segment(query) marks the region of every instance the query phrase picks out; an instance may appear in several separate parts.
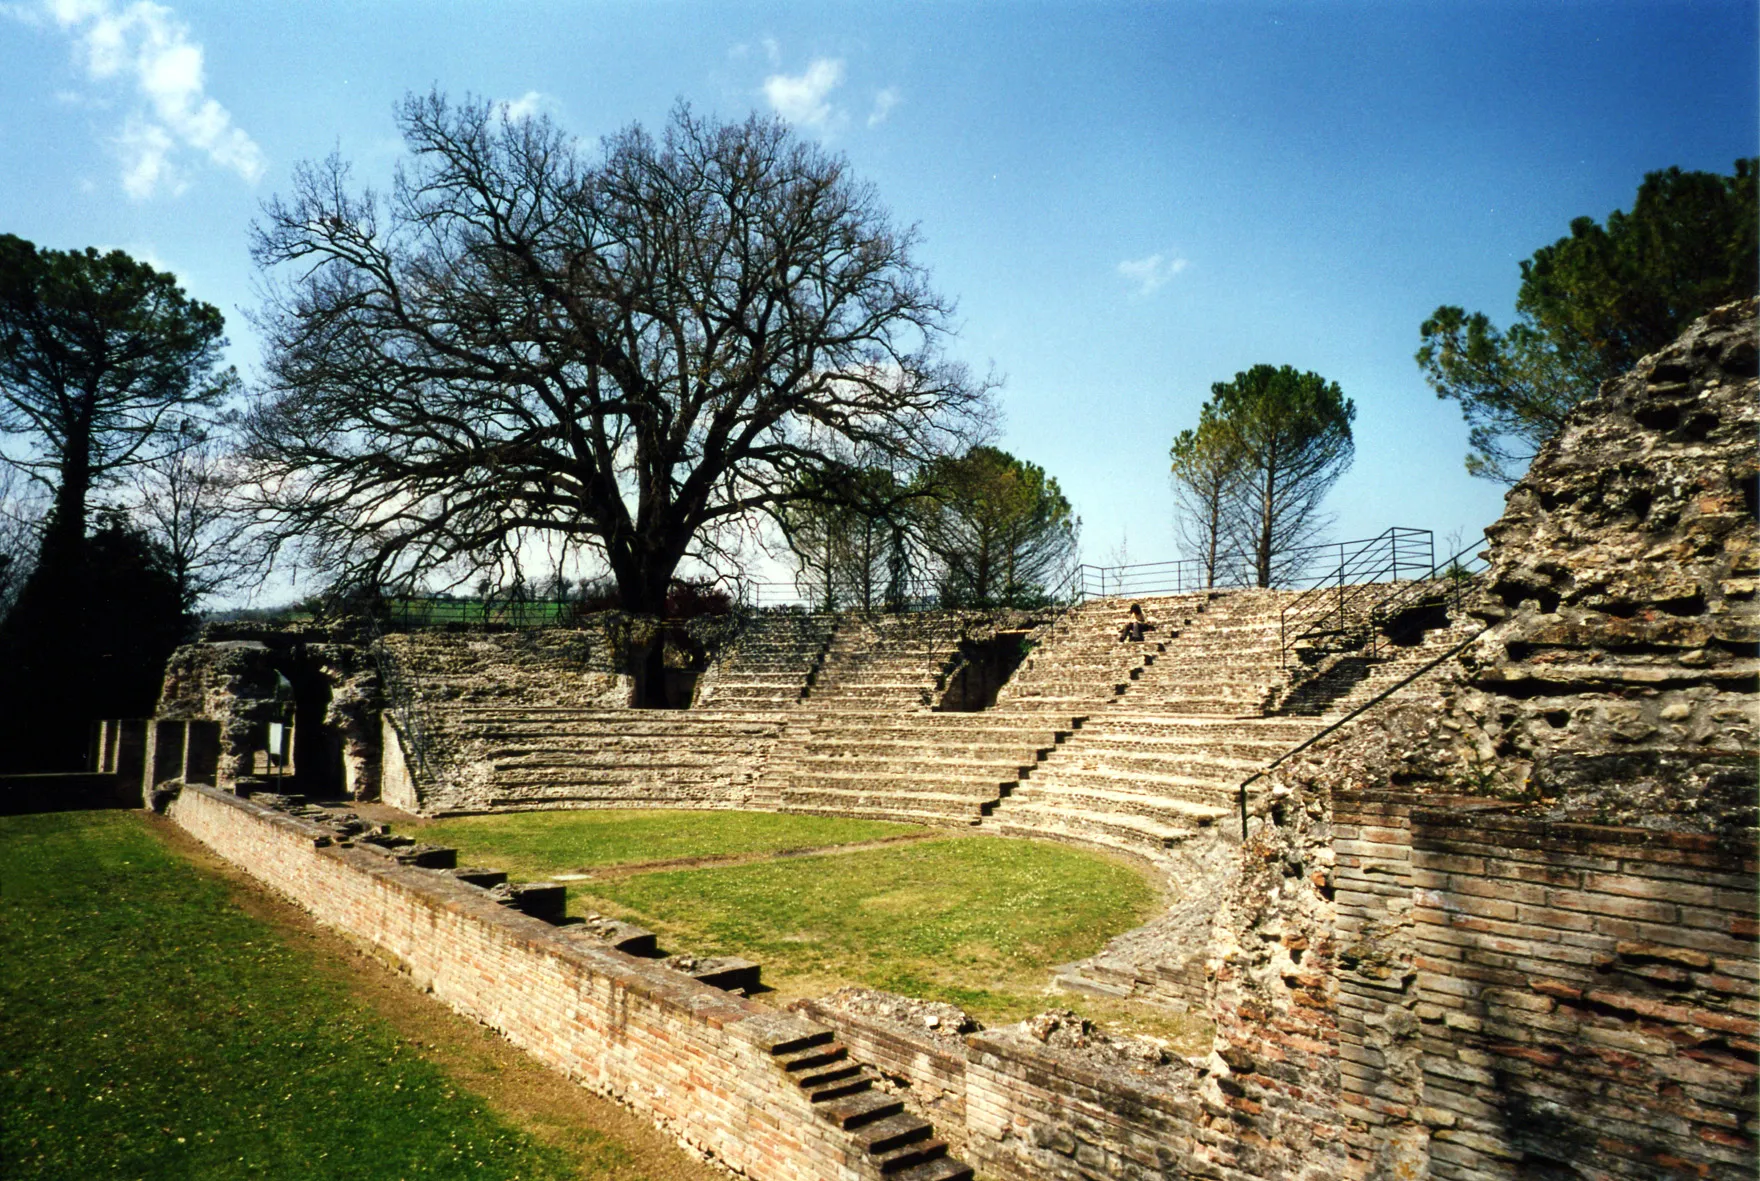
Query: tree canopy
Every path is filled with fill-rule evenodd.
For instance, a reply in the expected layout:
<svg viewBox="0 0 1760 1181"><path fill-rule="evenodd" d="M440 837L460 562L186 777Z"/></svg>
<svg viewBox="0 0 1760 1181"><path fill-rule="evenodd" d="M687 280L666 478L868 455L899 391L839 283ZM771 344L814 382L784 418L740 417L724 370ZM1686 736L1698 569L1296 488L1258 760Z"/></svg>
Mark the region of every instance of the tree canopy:
<svg viewBox="0 0 1760 1181"><path fill-rule="evenodd" d="M1036 465L989 446L977 446L963 456L941 460L926 474L927 493L932 499L925 543L941 564L941 598L946 604L1031 606L1043 600L1075 559L1080 522L1055 480Z"/></svg>
<svg viewBox="0 0 1760 1181"><path fill-rule="evenodd" d="M91 492L130 468L162 457L183 445L179 428L186 416L202 414L229 394L234 377L220 366L224 319L215 307L187 297L174 278L120 252L46 250L13 235L0 235L0 431L24 437L30 453L13 461L52 492L53 502L43 541L45 563L76 552L85 537Z"/></svg>
<svg viewBox="0 0 1760 1181"><path fill-rule="evenodd" d="M1570 233L1522 262L1516 323L1503 333L1484 315L1445 304L1421 325L1423 344L1416 359L1437 396L1458 401L1470 429L1467 468L1475 475L1511 483L1544 441L1557 431L1571 408L1647 354L1671 342L1689 322L1717 305L1760 292L1760 214L1755 195L1760 162L1743 158L1730 176L1672 168L1645 175L1630 213L1615 210L1602 226L1586 215L1571 222Z"/></svg>
<svg viewBox="0 0 1760 1181"><path fill-rule="evenodd" d="M1261 364L1211 386L1211 398L1201 409L1199 427L1177 436L1170 456L1182 516L1179 526L1189 552L1195 551L1213 583L1225 560L1238 556L1247 564L1250 578L1260 587L1272 586L1286 575L1289 562L1328 522L1320 508L1325 496L1354 459L1352 429L1356 408L1337 385L1315 373Z"/></svg>
<svg viewBox="0 0 1760 1181"><path fill-rule="evenodd" d="M351 191L348 166L337 158L298 169L293 196L271 202L254 234L254 257L270 276L272 295L261 314L269 378L248 423L264 515L284 538L298 538L321 568L378 583L417 578L444 564L479 569L507 560L537 534L589 546L603 557L629 610L656 611L687 555L713 563L735 531L852 468L881 462L907 471L962 446L986 410L988 388L942 356L951 310L913 258L914 231L895 228L871 187L850 177L846 163L769 118L726 124L679 107L658 139L634 125L589 155L547 119L515 120L485 102L453 104L436 94L404 99L396 113L410 156L388 196Z"/></svg>
<svg viewBox="0 0 1760 1181"><path fill-rule="evenodd" d="M919 485L903 482L885 468L876 467L836 474L830 486L816 486L783 507L776 516L797 565L796 589L825 611L850 606L866 609L899 608L920 590L915 584L922 565L922 530L930 507Z"/></svg>

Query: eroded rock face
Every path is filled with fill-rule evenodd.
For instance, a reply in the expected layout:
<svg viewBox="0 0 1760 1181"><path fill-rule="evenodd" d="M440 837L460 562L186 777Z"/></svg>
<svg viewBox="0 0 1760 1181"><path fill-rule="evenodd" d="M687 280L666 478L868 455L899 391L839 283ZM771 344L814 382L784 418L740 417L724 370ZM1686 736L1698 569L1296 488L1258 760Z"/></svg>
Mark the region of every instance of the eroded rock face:
<svg viewBox="0 0 1760 1181"><path fill-rule="evenodd" d="M1755 302L1720 308L1578 410L1508 497L1505 515L1489 532L1493 543L1487 612L1499 625L1465 666L1453 713L1464 732L1473 729L1501 766L1502 787L1550 800L1558 817L1708 831L1755 824L1753 761L1757 747L1754 711L1760 619L1755 600L1760 554L1756 528L1760 383L1756 378Z"/></svg>
<svg viewBox="0 0 1760 1181"><path fill-rule="evenodd" d="M1622 938L1588 906L1579 912L1521 910L1521 906L1584 905L1548 891L1599 888L1642 920L1705 887L1634 877L1604 848L1583 864L1545 851L1616 831L1752 873L1756 809L1760 532L1755 525L1760 383L1756 378L1756 302L1722 307L1578 409L1509 495L1505 514L1491 530L1490 569L1470 609L1488 628L1459 655L1273 773L1268 821L1250 839L1211 939L1211 1007L1219 1031L1208 1084L1255 1129L1237 1162L1252 1176L1424 1176L1439 1140L1538 1161L1595 1139L1608 1116L1581 1078L1607 1038L1643 1039L1609 1010L1552 1012L1543 960L1512 959L1518 990L1498 974L1520 949L1555 946L1558 963L1597 963L1622 988L1662 990L1640 1001L1747 1030L1754 1023L1752 987L1683 970L1672 983L1620 975ZM1457 1111L1429 1106L1435 1071L1471 1073L1468 1058L1490 1071L1538 1069L1573 1100L1543 1126L1515 1100L1471 1130ZM1479 1007L1526 1006L1555 1028L1556 1045L1505 1050ZM1704 1141L1712 1176L1725 1158L1752 1170L1751 1140L1653 1132L1655 1161ZM1474 831L1520 833L1520 844L1452 860L1433 851ZM1503 917L1489 926L1431 927L1463 898ZM1526 864L1524 885L1486 876L1478 858ZM1484 808L1535 822L1476 829L1470 817ZM1648 1087L1648 1059L1633 1058L1619 1072L1628 1086ZM1598 1023L1594 1042L1576 1041L1575 1022ZM1467 998L1465 1010L1425 1002L1425 996ZM1412 866L1414 841L1431 850L1425 871ZM1717 1037L1683 1018L1681 1038ZM1744 936L1733 927L1704 938L1739 943Z"/></svg>

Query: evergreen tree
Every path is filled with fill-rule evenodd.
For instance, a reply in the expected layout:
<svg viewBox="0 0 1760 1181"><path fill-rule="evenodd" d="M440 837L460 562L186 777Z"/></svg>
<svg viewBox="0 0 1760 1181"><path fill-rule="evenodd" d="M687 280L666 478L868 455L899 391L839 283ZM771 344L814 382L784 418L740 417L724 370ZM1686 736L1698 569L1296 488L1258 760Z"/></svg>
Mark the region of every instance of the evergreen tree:
<svg viewBox="0 0 1760 1181"><path fill-rule="evenodd" d="M1438 397L1458 400L1470 429L1467 468L1472 474L1510 484L1541 445L1559 429L1570 409L1641 358L1669 343L1694 319L1716 306L1760 292L1760 242L1757 238L1756 159L1742 159L1730 176L1670 169L1646 175L1630 212L1614 211L1603 226L1587 216L1573 220L1570 234L1522 261L1516 323L1503 333L1484 315L1445 304L1420 326L1424 343L1415 358Z"/></svg>

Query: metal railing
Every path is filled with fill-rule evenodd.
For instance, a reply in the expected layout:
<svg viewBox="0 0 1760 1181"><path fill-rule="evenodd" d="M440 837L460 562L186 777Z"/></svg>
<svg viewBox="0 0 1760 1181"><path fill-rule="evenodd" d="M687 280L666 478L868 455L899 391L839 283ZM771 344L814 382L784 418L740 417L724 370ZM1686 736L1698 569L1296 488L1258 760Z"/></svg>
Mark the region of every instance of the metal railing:
<svg viewBox="0 0 1760 1181"><path fill-rule="evenodd" d="M394 628L403 629L457 625L522 628L569 625L580 610L582 604L567 600L515 598L492 599L410 595L384 598L381 606L386 622Z"/></svg>
<svg viewBox="0 0 1760 1181"><path fill-rule="evenodd" d="M1483 636L1492 626L1487 624L1439 655L1423 664L1357 707L1270 762L1240 783L1237 790L1242 839L1247 840L1249 833L1249 807L1248 788L1255 782L1265 777L1290 758L1346 726L1446 661L1456 656ZM1474 580L1470 574L1461 584L1456 600Z"/></svg>
<svg viewBox="0 0 1760 1181"><path fill-rule="evenodd" d="M1363 638L1372 608L1387 595L1385 583L1433 577L1435 569L1433 534L1428 530L1393 526L1376 537L1334 544L1331 567L1306 577L1307 589L1283 608L1280 620L1280 647L1286 667L1299 645L1311 652L1337 651L1357 647Z"/></svg>
<svg viewBox="0 0 1760 1181"><path fill-rule="evenodd" d="M1288 668L1292 661L1330 652L1357 651L1373 659L1378 656L1384 627L1402 613L1430 606L1457 606L1478 573L1485 568L1482 537L1439 562L1433 558L1433 542L1427 530L1391 529L1382 535L1341 551L1338 568L1319 578L1309 590L1283 609L1280 630L1282 663Z"/></svg>

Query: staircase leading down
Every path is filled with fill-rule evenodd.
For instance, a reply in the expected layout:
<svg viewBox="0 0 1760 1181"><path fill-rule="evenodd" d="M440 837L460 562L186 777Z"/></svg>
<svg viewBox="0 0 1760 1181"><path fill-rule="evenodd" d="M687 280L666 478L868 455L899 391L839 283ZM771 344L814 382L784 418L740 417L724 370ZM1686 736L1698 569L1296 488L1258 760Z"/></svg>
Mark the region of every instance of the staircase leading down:
<svg viewBox="0 0 1760 1181"><path fill-rule="evenodd" d="M1288 591L1244 590L1213 593L1112 702L1090 713L1083 724L1045 760L1033 768L983 822L1002 834L1056 837L1156 857L1206 831L1239 831L1223 823L1238 814L1239 785L1266 765L1475 632L1477 623L1442 617L1407 627L1403 644L1379 643L1383 658L1347 668L1342 657L1296 685L1283 665L1278 625Z"/></svg>

